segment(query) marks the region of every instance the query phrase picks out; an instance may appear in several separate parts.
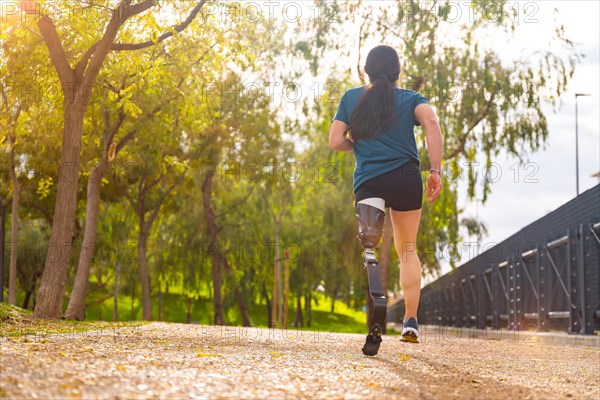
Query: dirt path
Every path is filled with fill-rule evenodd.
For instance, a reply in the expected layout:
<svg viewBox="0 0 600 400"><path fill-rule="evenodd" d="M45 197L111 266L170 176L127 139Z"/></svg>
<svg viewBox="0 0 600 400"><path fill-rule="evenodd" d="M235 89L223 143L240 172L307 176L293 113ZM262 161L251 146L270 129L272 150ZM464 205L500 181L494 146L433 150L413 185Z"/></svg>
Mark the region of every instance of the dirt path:
<svg viewBox="0 0 600 400"><path fill-rule="evenodd" d="M401 343L398 336L385 336L379 355L371 358L362 355L363 336L359 335L306 331L301 332L229 327L221 329L196 325L154 323L135 328L42 337L3 339L0 348L0 398L74 399L161 398L271 398L357 398L491 399L508 398L600 398L600 349L547 346L528 341L505 340L495 341L427 336L424 344Z"/></svg>

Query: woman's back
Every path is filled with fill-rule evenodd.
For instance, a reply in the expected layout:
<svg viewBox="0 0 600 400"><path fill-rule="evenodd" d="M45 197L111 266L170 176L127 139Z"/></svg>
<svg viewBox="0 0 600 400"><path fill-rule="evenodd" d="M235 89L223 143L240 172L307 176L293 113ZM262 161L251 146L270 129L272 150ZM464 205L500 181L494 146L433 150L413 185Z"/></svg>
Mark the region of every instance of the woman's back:
<svg viewBox="0 0 600 400"><path fill-rule="evenodd" d="M414 91L394 87L394 120L390 127L380 132L372 138L366 138L354 141L354 151L356 158L356 164L354 174L354 191L362 183L374 177L397 168L410 161L414 162L419 166L419 158L414 133L414 126L419 125L414 116L415 109L419 104L428 103L426 98ZM364 92L365 85L347 90L342 97L334 120L340 120L349 125L353 122L352 115Z"/></svg>

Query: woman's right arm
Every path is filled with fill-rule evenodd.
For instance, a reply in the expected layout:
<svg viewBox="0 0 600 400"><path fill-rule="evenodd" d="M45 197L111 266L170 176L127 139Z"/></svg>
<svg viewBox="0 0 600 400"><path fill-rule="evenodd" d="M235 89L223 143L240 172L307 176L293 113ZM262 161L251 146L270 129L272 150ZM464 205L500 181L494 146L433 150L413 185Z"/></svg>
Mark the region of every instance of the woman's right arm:
<svg viewBox="0 0 600 400"><path fill-rule="evenodd" d="M429 104L421 103L415 109L415 118L425 130L427 147L431 164L431 168L438 172L432 172L428 178L428 189L427 193L430 204L437 199L442 189L441 178L441 162L443 142L440 125L433 109Z"/></svg>
<svg viewBox="0 0 600 400"><path fill-rule="evenodd" d="M330 128L329 141L329 147L333 150L348 152L353 151L354 147L353 143L345 137L345 133L348 127L348 126L345 122L338 120L333 120Z"/></svg>

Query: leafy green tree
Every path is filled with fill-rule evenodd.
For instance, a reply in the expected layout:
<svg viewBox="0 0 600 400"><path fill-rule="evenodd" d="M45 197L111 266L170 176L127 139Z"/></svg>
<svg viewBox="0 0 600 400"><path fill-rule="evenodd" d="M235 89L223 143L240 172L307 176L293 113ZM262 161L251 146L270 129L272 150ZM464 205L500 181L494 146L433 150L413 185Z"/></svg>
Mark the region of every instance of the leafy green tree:
<svg viewBox="0 0 600 400"><path fill-rule="evenodd" d="M102 183L106 181L105 176L118 155L138 133L141 125L153 124L163 110L164 106L182 97L181 93L183 77L174 82L164 59L166 55L162 52L144 50L136 52L134 57L117 57L109 62L109 70L99 76L100 87L106 88L108 95L102 101L92 105L90 126L94 126L93 119L104 122L96 127L101 133L93 133L84 139L91 155L94 165L88 173L84 169L84 175L88 175L84 235L73 288L65 316L70 319L83 319L86 291L89 273L93 257L100 204L100 195ZM162 90L164 97L156 96ZM180 65L179 69L186 69L186 65ZM143 72L131 73L132 70Z"/></svg>
<svg viewBox="0 0 600 400"><path fill-rule="evenodd" d="M150 273L148 263L147 249L152 227L157 218L162 207L172 194L175 188L183 181L187 166L187 155L182 149L180 143L179 129L166 123L162 127L158 121L154 120L139 129L145 131L136 137L130 147L131 155L135 154L136 163L140 167L135 173L137 180L133 188L121 185L122 194L126 197L137 218L138 230L138 252L142 293L143 319L152 320L151 294ZM169 111L175 114L173 109Z"/></svg>
<svg viewBox="0 0 600 400"><path fill-rule="evenodd" d="M325 21L308 21L307 28L319 34L313 37L303 37L295 45L296 55L304 58L315 75L325 59L337 54L337 61L330 65L330 73L340 77L337 87L338 98L345 89L365 82L363 47L370 43L396 43L402 66L400 86L423 93L436 109L444 137L444 187L440 199L433 204L424 203L418 241L424 274L439 273L442 248L449 248L450 262L453 267L458 257L457 245L461 239L459 231L461 224L470 231L484 232L484 226L476 227L471 220L461 220L462 211L457 204L457 184L461 173L467 177L469 199L475 198L477 189L481 191L484 203L490 193L494 158L502 150L522 161L527 157L527 148L534 152L543 144L548 134L546 119L541 108L544 101L554 105L566 88L580 57L571 41L565 37L563 28L558 25L550 49L523 55L511 64L503 63L493 48L485 43L482 33L494 28L497 34L505 34L508 41L517 27L519 19L514 14L517 10L504 1L493 2L475 1L465 5L471 13L478 16L468 23L453 25L455 3L448 1L419 2L411 0L391 2L374 5L367 2L321 4ZM339 36L352 27L357 28L356 40L339 41ZM429 170L429 161L425 146L419 148L423 172ZM485 156L483 173L478 172L473 163L478 152ZM310 116L319 115L320 105L305 108ZM416 130L419 142L424 143L424 132ZM458 40L448 41L449 30ZM333 116L336 108L331 108L327 117ZM352 51L358 41L358 52ZM303 69L299 62L296 69Z"/></svg>
<svg viewBox="0 0 600 400"><path fill-rule="evenodd" d="M71 248L71 238L76 209L76 200L84 117L96 79L110 51L134 50L151 46L186 28L202 8L205 0L199 1L184 22L145 42L133 43L116 42L117 36L128 19L141 14L157 5L155 1L147 0L132 4L132 0L122 0L113 10L106 7L98 7L111 12L98 16L97 25L89 26L90 20L68 19L66 31L62 39L52 18L37 1L30 0L22 2L22 8L25 13L36 17L37 26L47 45L52 62L61 82L64 98L64 124L63 141L52 232L49 251L41 282L39 299L34 313L39 317L56 318L61 315L67 267ZM76 37L72 32L95 31L101 26L105 26L101 39ZM75 67L71 66L70 58L76 58ZM63 247L56 255L56 246Z"/></svg>
<svg viewBox="0 0 600 400"><path fill-rule="evenodd" d="M55 83L53 78L44 73L50 64L43 50L38 46L39 38L33 36L26 31L22 20L7 18L8 22L0 37L0 74L3 78L0 84L1 103L0 124L3 134L0 138L0 148L3 154L0 174L3 182L10 182L12 188L0 188L11 201L11 245L9 273L9 304L16 304L17 278L22 282L23 273L18 268L17 262L19 254L19 233L21 204L38 206L38 202L31 201L45 190L36 175L47 169L54 157L49 156L55 146L50 137L40 137L51 131L54 120L48 117L53 107L52 99L48 95L48 90ZM44 217L51 223L51 219L44 208L40 206L40 210L45 213ZM29 291L30 283L23 289Z"/></svg>

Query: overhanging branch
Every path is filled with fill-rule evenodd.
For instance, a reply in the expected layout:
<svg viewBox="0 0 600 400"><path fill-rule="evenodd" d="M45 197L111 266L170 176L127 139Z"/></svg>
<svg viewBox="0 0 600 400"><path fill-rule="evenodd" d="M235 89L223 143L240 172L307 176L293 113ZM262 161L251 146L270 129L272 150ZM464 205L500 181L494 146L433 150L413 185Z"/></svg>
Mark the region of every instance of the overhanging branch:
<svg viewBox="0 0 600 400"><path fill-rule="evenodd" d="M176 26L171 30L160 35L156 41L150 40L144 42L138 43L112 43L111 50L117 51L132 50L136 50L146 48L155 45L172 36L173 36L174 32L180 33L182 31L193 21L199 12L206 1L207 0L200 0L194 8L186 19L180 24Z"/></svg>
<svg viewBox="0 0 600 400"><path fill-rule="evenodd" d="M47 46L49 51L51 60L57 72L62 85L72 84L75 80L74 72L69 63L55 26L51 19L46 15L39 11L39 16L38 27ZM39 7L35 6L36 10L42 9Z"/></svg>
<svg viewBox="0 0 600 400"><path fill-rule="evenodd" d="M459 140L459 145L444 158L445 160L450 159L456 156L464 151L467 139L469 135L473 130L487 115L489 111L495 97L496 96L492 95L486 104L485 110L476 118L468 128L466 132L463 134Z"/></svg>

